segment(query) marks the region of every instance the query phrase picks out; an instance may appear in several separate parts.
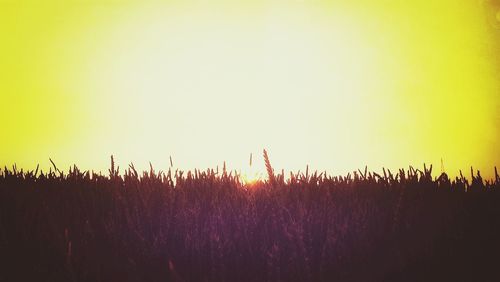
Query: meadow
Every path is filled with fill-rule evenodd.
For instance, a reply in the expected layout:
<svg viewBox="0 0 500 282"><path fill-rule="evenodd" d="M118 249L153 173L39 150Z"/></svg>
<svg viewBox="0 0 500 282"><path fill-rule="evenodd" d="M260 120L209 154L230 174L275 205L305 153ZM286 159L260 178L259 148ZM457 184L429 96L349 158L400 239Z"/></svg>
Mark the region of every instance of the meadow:
<svg viewBox="0 0 500 282"><path fill-rule="evenodd" d="M275 173L267 160L268 178L245 184L237 173L221 169L198 170L185 172L175 170L138 172L131 164L121 175L112 158L109 174L81 171L75 166L65 173L55 167L47 172L21 170L15 167L0 169L0 281L298 281L500 281L500 178L495 167L495 180L484 180L478 171L451 179L445 173L432 177L432 167L402 169L394 173L384 169L382 175L365 169L343 176L331 176L324 173Z"/></svg>

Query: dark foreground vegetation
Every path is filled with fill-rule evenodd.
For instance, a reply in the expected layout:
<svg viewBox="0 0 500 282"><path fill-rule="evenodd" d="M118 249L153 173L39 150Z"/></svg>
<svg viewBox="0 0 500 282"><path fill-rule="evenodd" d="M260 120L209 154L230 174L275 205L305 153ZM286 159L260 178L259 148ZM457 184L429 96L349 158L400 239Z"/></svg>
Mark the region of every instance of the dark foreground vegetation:
<svg viewBox="0 0 500 282"><path fill-rule="evenodd" d="M450 179L444 174L435 179L431 175L432 168L402 170L397 173L385 171L383 175L362 171L343 177L332 177L322 174L274 174L271 169L269 180L246 186L232 173L212 171L156 173L152 170L139 175L132 166L121 176L113 164L108 176L71 169L67 175L56 169L48 173L24 172L14 168L0 170L0 281L303 281L500 281L500 178L497 173L494 181L485 181L475 172L468 181L465 177Z"/></svg>

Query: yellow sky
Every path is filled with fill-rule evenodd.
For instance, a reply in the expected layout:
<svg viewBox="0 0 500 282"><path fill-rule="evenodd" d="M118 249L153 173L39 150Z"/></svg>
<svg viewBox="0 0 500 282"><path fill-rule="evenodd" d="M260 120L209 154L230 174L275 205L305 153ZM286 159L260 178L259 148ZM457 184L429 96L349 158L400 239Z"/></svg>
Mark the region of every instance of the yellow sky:
<svg viewBox="0 0 500 282"><path fill-rule="evenodd" d="M248 170L248 155L253 152L255 162L261 167L261 150L267 147L275 169L303 170L306 166L336 174L342 174L366 165L374 170L432 163L439 167L443 158L446 171L453 174L472 165L490 176L494 165L500 165L499 135L500 99L499 69L500 1L395 1L344 1L135 1L0 1L0 164L33 168L38 163L47 168L49 156L63 169L74 163L85 169L105 170L113 153L122 167L133 161L139 168L145 168L150 160L159 169L167 169L171 154L176 166L183 169L215 167L225 160L230 168Z"/></svg>

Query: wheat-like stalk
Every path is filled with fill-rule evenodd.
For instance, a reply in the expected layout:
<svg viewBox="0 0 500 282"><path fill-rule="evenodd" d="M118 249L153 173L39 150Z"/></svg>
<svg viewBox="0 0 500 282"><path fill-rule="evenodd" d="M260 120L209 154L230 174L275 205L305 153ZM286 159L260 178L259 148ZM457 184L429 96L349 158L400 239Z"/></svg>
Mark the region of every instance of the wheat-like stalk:
<svg viewBox="0 0 500 282"><path fill-rule="evenodd" d="M266 150L264 148L263 153L263 155L267 172L268 173L269 181L273 187L275 184L275 179L273 169L270 163L268 155Z"/></svg>

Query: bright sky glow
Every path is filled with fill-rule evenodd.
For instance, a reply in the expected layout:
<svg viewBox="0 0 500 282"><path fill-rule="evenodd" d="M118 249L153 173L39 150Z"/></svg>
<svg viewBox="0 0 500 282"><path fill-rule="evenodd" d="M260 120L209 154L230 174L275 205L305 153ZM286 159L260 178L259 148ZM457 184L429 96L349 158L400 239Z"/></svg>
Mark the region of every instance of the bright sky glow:
<svg viewBox="0 0 500 282"><path fill-rule="evenodd" d="M123 168L132 161L140 168L147 168L149 161L159 169L168 169L170 154L176 167L186 169L214 167L226 161L228 167L254 176L264 171L260 152L266 147L276 170L304 170L305 166L335 174L342 174L366 166L375 170L433 163L439 169L442 158L446 170L453 174L472 165L490 176L494 165L500 165L499 118L500 87L498 69L500 6L493 1L395 1L256 1L80 1L0 2L0 165L16 164L31 169L39 163L47 169L49 156L64 169L75 163L86 169L106 170L112 153ZM248 168L250 152L253 156L254 167Z"/></svg>

